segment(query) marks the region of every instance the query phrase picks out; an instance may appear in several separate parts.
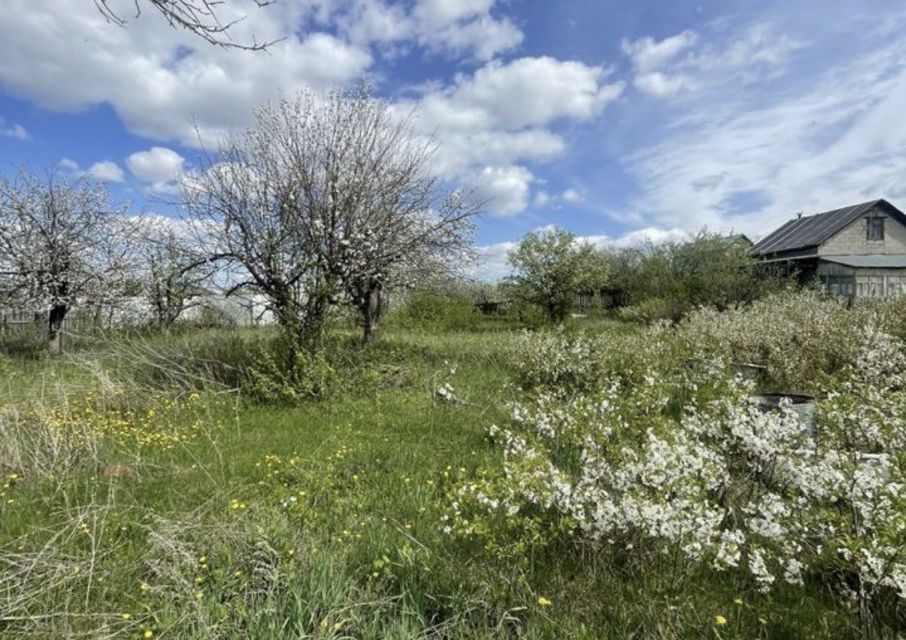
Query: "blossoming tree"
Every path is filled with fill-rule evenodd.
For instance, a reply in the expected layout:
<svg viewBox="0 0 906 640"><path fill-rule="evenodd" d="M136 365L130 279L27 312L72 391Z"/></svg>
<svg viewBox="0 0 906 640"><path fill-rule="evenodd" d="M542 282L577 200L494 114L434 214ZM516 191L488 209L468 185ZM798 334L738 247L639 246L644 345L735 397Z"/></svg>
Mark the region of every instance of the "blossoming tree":
<svg viewBox="0 0 906 640"><path fill-rule="evenodd" d="M116 298L129 271L127 266L130 249L122 217L112 211L106 188L86 180L69 181L53 175L44 180L24 170L13 179L0 178L0 297L8 304L27 306L47 313L47 330L48 348L53 354L61 351L61 330L68 314L76 303L103 303Z"/></svg>
<svg viewBox="0 0 906 640"><path fill-rule="evenodd" d="M255 289L268 297L278 322L286 329L295 347L317 346L327 311L341 302L349 302L361 316L364 339L371 340L383 307L383 295L391 288L407 285L430 269L445 269L460 261L471 243L471 221L479 208L459 192L443 193L428 166L434 144L418 136L409 117L397 117L388 104L373 97L367 87L361 85L351 90L331 92L327 97L305 92L258 108L254 127L226 142L185 190L188 208L199 221L211 261L222 261L239 269L233 289Z"/></svg>

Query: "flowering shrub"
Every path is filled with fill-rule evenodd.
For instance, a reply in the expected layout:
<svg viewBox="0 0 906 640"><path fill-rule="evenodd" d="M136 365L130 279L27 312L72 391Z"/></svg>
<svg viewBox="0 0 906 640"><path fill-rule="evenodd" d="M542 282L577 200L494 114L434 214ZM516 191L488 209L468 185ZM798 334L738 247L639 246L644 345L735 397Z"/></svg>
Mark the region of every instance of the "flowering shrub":
<svg viewBox="0 0 906 640"><path fill-rule="evenodd" d="M694 351L731 360L761 364L768 368L773 382L785 389L814 389L815 372L832 373L855 358L860 346L859 332L854 327L864 325L870 312L866 307L849 309L841 298L824 296L814 290L796 293L788 292L767 297L746 307L736 308L722 313L712 309L700 309L690 315L679 330L679 336Z"/></svg>
<svg viewBox="0 0 906 640"><path fill-rule="evenodd" d="M569 338L562 335L525 337L519 370L523 391L512 405L509 425L489 427L489 435L504 449L503 471L464 482L454 490L443 528L451 534L487 538L518 532L524 540L548 541L558 536L598 550L644 558L667 557L676 568L742 572L763 592L781 582L801 586L807 574L843 576L834 586L864 603L885 592L906 600L906 425L905 352L903 344L878 327L871 310L850 310L809 293L798 300L816 307L805 311L779 297L761 307L719 315L701 311L675 334L659 326L619 340ZM729 356L759 355L778 379L822 387L828 393L819 403L817 442L789 403L768 411L753 396L754 384L734 375ZM810 378L793 357L780 357L797 343L814 369ZM794 319L773 317L785 308L797 310ZM796 326L797 321L817 329L818 339Z"/></svg>

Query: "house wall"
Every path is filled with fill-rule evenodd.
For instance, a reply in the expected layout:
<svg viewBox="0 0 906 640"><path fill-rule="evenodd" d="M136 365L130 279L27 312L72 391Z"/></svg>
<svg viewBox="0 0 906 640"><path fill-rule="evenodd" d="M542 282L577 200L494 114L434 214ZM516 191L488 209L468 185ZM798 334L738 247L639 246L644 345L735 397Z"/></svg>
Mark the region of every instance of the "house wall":
<svg viewBox="0 0 906 640"><path fill-rule="evenodd" d="M855 298L862 299L899 297L906 296L906 269L857 269L855 273Z"/></svg>
<svg viewBox="0 0 906 640"><path fill-rule="evenodd" d="M880 208L874 208L833 236L819 247L819 255L859 255L882 254L906 254L906 227L897 220L889 216ZM884 241L868 241L866 235L866 217L880 216L885 218Z"/></svg>
<svg viewBox="0 0 906 640"><path fill-rule="evenodd" d="M865 299L899 297L906 296L906 269L854 268L833 263L823 262L819 266L817 272L818 278L825 291L860 300Z"/></svg>

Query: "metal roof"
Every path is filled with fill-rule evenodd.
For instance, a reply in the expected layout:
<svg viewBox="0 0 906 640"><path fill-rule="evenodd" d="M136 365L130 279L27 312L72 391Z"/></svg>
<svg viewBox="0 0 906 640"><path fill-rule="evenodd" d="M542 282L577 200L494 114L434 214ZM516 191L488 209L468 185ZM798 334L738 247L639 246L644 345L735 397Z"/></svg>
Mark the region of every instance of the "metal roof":
<svg viewBox="0 0 906 640"><path fill-rule="evenodd" d="M866 212L882 203L892 208L886 201L879 199L808 216L800 217L789 221L757 243L753 248L754 253L761 256L818 246Z"/></svg>
<svg viewBox="0 0 906 640"><path fill-rule="evenodd" d="M842 255L820 256L821 261L830 262L856 268L882 268L880 269L906 268L906 254L897 254L885 255L876 254L872 255Z"/></svg>

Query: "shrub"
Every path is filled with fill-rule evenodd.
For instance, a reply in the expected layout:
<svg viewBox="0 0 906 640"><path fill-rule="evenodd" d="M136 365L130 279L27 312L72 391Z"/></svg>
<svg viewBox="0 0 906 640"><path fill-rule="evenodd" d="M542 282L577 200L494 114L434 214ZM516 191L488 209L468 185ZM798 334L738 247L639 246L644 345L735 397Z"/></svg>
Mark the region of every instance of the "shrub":
<svg viewBox="0 0 906 640"><path fill-rule="evenodd" d="M896 613L896 600L906 600L906 461L906 387L901 372L906 369L906 346L872 324L877 316L864 309L852 310L809 293L790 299L766 301L763 308L693 318L676 339L660 326L623 341L552 336L524 337L520 370L523 392L515 399L507 425L490 427L489 436L503 448L503 470L467 480L453 490L445 528L450 534L495 540L486 547L506 549L502 542L516 535L540 547L560 540L642 571L669 573L669 584L681 584L686 574L703 571L734 572L763 592L779 584L803 585L807 579L824 579L849 602L859 602L859 613L883 618ZM817 443L807 434L798 414L788 404L769 412L750 397L752 386L734 374L728 358L714 349L689 350L689 328L708 327L707 347L725 319L737 344L761 348L789 379L797 375L828 393L818 406L820 436ZM813 377L782 363L779 352L790 347L787 324L804 321L821 335L811 339L806 326L794 333L803 344ZM792 317L779 320L772 314L786 304ZM746 324L754 338L737 335ZM845 343L828 346L822 340L837 338Z"/></svg>
<svg viewBox="0 0 906 640"><path fill-rule="evenodd" d="M471 296L452 293L447 295L431 292L415 292L397 309L392 312L389 322L403 328L442 332L467 330L475 326L477 315L474 301Z"/></svg>
<svg viewBox="0 0 906 640"><path fill-rule="evenodd" d="M806 290L799 292L786 292L770 296L745 307L737 307L722 313L712 309L699 309L691 314L680 329L680 337L696 352L735 361L759 364L768 367L772 382L783 390L815 390L820 379L817 374L831 375L846 364L854 361L861 347L860 327L877 323L877 315L867 307L849 308L844 299L822 295L817 291Z"/></svg>

